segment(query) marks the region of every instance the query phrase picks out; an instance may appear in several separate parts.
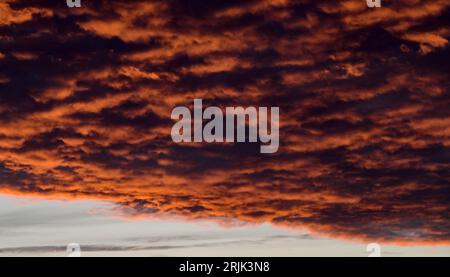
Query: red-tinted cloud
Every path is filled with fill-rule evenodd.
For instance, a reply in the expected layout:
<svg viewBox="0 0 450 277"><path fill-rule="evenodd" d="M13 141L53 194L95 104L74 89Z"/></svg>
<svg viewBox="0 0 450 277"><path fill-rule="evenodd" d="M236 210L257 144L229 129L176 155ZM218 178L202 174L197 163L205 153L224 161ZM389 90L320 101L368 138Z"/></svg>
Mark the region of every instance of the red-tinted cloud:
<svg viewBox="0 0 450 277"><path fill-rule="evenodd" d="M86 1L82 9L68 9L63 1L36 1L8 0L0 5L0 193L70 199L81 198L103 199L117 203L127 216L152 215L173 215L190 219L203 218L225 222L230 219L250 223L268 222L344 238L395 242L448 244L450 237L450 134L448 65L449 61L449 1L383 1L383 9L367 9L364 0L326 1L188 1ZM279 106L281 111L281 144L279 152L273 155L260 154L257 144L174 144L170 138L170 112L177 105L191 105L194 98L203 98L206 106Z"/></svg>

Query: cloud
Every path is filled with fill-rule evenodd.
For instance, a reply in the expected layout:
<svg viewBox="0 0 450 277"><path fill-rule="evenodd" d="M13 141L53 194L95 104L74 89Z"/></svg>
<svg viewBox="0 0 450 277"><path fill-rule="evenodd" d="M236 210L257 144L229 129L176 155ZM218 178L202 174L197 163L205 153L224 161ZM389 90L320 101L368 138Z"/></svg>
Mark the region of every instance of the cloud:
<svg viewBox="0 0 450 277"><path fill-rule="evenodd" d="M363 1L245 1L189 1L86 1L82 9L71 9L51 1L9 0L1 4L0 37L0 193L69 199L87 198L107 200L119 205L118 213L126 217L151 216L175 216L191 219L205 218L223 223L235 220L251 224L268 222L341 238L417 244L448 244L450 240L449 224L450 156L449 81L447 68L449 53L448 1L384 1L382 9L368 9ZM281 111L280 151L273 155L260 155L257 144L174 144L170 138L170 111L177 105L191 105L194 98L202 98L207 106L279 106Z"/></svg>
<svg viewBox="0 0 450 277"><path fill-rule="evenodd" d="M99 244L84 244L80 247L82 252L123 252L157 250L166 250L192 248L197 248L221 246L228 246L226 245L236 246L244 244L260 244L268 241L288 239L296 239L300 240L307 239L313 239L308 236L301 236L297 237L291 236L274 236L260 239L230 240L213 240L202 242L195 242L196 238L194 237L167 237L163 238L166 242L162 244L159 243L160 238L156 238L155 241L144 242L134 245L129 244L127 245L119 244L115 245ZM65 253L67 249L67 246L52 245L46 245L42 246L32 246L12 247L0 248L0 254L40 254L38 255L53 253Z"/></svg>

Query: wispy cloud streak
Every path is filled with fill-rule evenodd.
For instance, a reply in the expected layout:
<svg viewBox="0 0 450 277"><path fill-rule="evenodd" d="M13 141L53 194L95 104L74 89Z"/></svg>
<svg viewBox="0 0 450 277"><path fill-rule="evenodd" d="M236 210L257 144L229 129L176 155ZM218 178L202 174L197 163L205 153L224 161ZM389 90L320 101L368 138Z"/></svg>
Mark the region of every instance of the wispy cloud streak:
<svg viewBox="0 0 450 277"><path fill-rule="evenodd" d="M82 9L68 9L62 1L6 0L0 6L0 193L70 199L86 198L112 201L122 207L118 212L126 217L171 215L191 219L207 218L221 222L232 220L250 223L270 222L343 238L408 243L448 244L450 240L450 107L448 66L449 62L449 2L445 0L419 0L383 1L384 8L368 9L363 1L241 1L87 1ZM189 105L195 97L215 106L279 106L281 111L280 151L274 155L260 155L258 144L173 144L170 138L170 112L176 105Z"/></svg>

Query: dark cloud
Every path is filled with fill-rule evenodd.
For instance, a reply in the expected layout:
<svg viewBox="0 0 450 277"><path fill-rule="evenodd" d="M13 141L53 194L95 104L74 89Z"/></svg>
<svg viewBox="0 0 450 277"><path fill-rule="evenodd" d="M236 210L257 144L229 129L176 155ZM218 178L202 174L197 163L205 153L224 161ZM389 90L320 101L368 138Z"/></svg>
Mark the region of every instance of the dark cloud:
<svg viewBox="0 0 450 277"><path fill-rule="evenodd" d="M108 1L86 1L82 9L69 9L60 1L8 0L0 5L0 193L109 200L122 208L117 211L127 217L176 215L194 219L203 218L225 222L230 219L253 223L269 222L342 238L410 243L449 244L450 137L448 60L449 56L448 1L385 1L382 9L368 9L363 0L331 1ZM281 110L280 151L272 155L260 155L258 144L174 144L170 138L170 112L176 105L191 106L194 98L203 98L206 106L278 106Z"/></svg>

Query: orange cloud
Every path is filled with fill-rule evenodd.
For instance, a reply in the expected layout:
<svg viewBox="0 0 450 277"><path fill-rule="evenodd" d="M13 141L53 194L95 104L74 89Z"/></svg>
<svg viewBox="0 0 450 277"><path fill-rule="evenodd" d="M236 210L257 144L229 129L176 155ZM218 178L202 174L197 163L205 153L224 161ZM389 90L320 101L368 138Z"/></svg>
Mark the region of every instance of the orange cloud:
<svg viewBox="0 0 450 277"><path fill-rule="evenodd" d="M446 19L449 13L449 1L385 1L382 9L369 9L360 0L342 1L335 5L325 1L189 1L189 5L182 1L108 1L88 2L81 10L20 0L10 0L0 5L0 192L22 196L29 195L48 198L108 200L118 205L118 214L128 217L166 216L252 224L267 222L345 239L372 240L406 244L449 244L450 135L448 83L449 35ZM270 156L259 154L258 144L175 144L170 140L171 110L177 105L191 105L194 98L202 98L208 106L279 106L281 111L280 152Z"/></svg>

